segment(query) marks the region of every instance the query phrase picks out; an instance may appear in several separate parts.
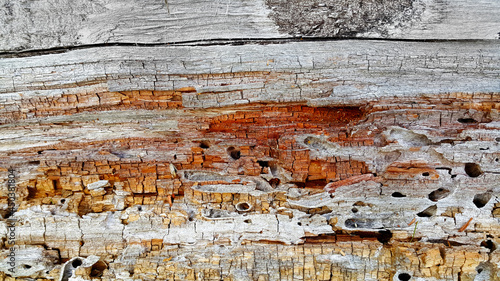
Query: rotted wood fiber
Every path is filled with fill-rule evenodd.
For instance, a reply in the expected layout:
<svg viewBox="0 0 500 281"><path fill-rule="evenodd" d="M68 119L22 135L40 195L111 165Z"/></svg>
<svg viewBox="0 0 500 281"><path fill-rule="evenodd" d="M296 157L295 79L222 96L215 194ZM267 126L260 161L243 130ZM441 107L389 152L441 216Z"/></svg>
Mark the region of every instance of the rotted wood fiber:
<svg viewBox="0 0 500 281"><path fill-rule="evenodd" d="M170 2L112 3L94 1L81 7L82 18L58 18L65 35L56 29L52 35L20 37L3 46L0 67L0 280L427 280L500 280L500 185L500 44L498 40L330 40L279 41L253 40L167 45L149 43L164 43L185 31L186 39L214 38L211 25L203 35L183 9L201 8L192 15L207 17L215 13L229 19L228 37L239 28L230 21L242 23L241 31L251 39L257 32L255 25L264 24L270 38L279 39L293 32L315 36L334 36L394 38L395 23L411 38L418 33L414 27L426 20L431 10L443 16L434 29L434 39L454 38L453 30L435 38L454 17L431 5L454 7L458 4L439 1L396 1L385 9L380 8L381 1L352 1L343 9L329 2L295 1ZM350 29L342 29L327 20L317 28L291 26L279 17L295 11L314 24L324 9L345 14L327 17ZM47 8L50 2L5 2L8 11L36 16L30 24L44 19L34 7L44 7L56 15L70 4ZM16 273L9 271L9 220L16 219ZM366 16L383 22L357 26L362 18L347 15L361 8L377 12ZM9 209L8 181L12 168L16 185L16 210ZM465 17L482 10L488 1L455 1L474 8ZM8 22L2 32L13 30L26 16ZM123 19L124 8L142 6ZM120 45L132 37L145 44ZM485 16L477 25L496 20ZM153 25L133 25L133 19ZM78 13L73 5L67 16ZM87 37L73 37L84 31ZM46 49L64 46L68 49Z"/></svg>

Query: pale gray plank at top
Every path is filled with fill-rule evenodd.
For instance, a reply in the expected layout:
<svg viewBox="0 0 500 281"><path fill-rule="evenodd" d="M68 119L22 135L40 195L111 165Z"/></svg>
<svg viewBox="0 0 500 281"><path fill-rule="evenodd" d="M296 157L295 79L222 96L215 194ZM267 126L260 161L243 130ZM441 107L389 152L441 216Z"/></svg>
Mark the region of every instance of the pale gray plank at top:
<svg viewBox="0 0 500 281"><path fill-rule="evenodd" d="M270 16L272 7L268 5L262 0L168 0L168 11L164 0L145 0L141 1L125 0L112 1L108 0L82 1L56 0L33 1L23 0L0 0L0 51L35 49L103 43L163 43L195 40L253 38L280 38L306 34L295 34L291 28L284 26L279 27ZM383 6L367 11L357 11L355 6L349 6L357 0L329 0L321 1L326 7L307 8L313 0L301 0L301 4L305 5L310 14L302 14L302 18L292 19L293 25L300 25L303 19L314 18L318 13L327 20L323 26L317 27L311 36L343 36L351 33L346 33L330 23L337 21L336 16L345 8L347 15L339 21L353 30L353 36L379 38L431 39L496 39L500 30L500 0L457 0L453 1L433 0L390 0L408 3L412 1L412 5L386 23L372 24L369 30L360 30L359 22L353 22L357 14L384 10ZM288 17L286 9L297 9L292 5L282 11L274 7L274 11ZM314 22L306 23L304 29L313 29ZM385 1L374 1L372 5L383 5ZM412 15L407 17L401 16L405 13ZM266 0L271 4L277 1Z"/></svg>

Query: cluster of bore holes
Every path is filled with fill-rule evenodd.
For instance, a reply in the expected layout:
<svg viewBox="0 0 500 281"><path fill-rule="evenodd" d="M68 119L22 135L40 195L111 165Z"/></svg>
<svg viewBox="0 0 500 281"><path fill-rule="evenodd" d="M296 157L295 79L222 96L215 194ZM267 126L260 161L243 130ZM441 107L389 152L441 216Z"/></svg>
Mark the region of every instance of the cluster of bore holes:
<svg viewBox="0 0 500 281"><path fill-rule="evenodd" d="M409 281L411 279L411 275L407 273L401 273L398 275L398 279L402 281Z"/></svg>
<svg viewBox="0 0 500 281"><path fill-rule="evenodd" d="M235 160L239 159L241 157L241 153L240 150L232 146L228 148L227 151L230 157Z"/></svg>

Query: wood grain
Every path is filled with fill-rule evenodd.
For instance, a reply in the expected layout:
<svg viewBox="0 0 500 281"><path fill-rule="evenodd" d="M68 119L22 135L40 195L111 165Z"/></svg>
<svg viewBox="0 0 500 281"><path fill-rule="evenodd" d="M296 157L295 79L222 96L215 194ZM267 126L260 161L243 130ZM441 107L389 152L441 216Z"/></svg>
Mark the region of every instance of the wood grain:
<svg viewBox="0 0 500 281"><path fill-rule="evenodd" d="M127 0L115 1L101 0L77 3L66 0L30 1L18 1L2 0L1 4L4 8L0 17L0 51L8 51L42 49L104 43L166 43L221 39L280 38L295 36L308 36L417 39L498 39L500 20L500 3L495 0L459 0L453 1L429 0L368 1L364 6L355 1L325 1L320 5L312 1L274 1L220 0L212 1L168 0L168 10L165 1L153 0L139 1ZM289 25L283 22L287 19L293 19ZM389 9L389 1L394 7L394 11Z"/></svg>
<svg viewBox="0 0 500 281"><path fill-rule="evenodd" d="M500 280L500 188L500 39L500 1L488 0L355 0L345 1L218 0L210 1L176 0L0 1L0 167L0 280L347 280L351 281L438 280ZM13 223L16 237L16 265L13 273L8 258ZM14 200L7 186L15 185Z"/></svg>

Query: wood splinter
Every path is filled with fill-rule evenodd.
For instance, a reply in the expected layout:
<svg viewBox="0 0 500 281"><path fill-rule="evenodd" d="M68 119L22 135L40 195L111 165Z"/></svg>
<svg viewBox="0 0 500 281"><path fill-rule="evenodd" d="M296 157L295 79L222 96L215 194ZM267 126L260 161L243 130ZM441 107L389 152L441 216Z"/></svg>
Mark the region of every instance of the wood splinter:
<svg viewBox="0 0 500 281"><path fill-rule="evenodd" d="M173 194L168 196L167 195L166 201L167 199L167 202L171 208L173 205L173 200L175 197L175 195Z"/></svg>
<svg viewBox="0 0 500 281"><path fill-rule="evenodd" d="M372 174L363 174L361 175L353 176L346 179L328 183L324 188L324 190L330 193L334 193L336 189L341 186L350 185L362 182L363 181L370 181L368 180L374 181L378 181L381 179L378 177L376 177Z"/></svg>
<svg viewBox="0 0 500 281"><path fill-rule="evenodd" d="M469 225L473 218L472 217L457 231L459 232L463 232Z"/></svg>

